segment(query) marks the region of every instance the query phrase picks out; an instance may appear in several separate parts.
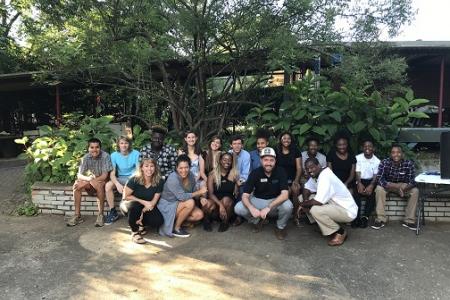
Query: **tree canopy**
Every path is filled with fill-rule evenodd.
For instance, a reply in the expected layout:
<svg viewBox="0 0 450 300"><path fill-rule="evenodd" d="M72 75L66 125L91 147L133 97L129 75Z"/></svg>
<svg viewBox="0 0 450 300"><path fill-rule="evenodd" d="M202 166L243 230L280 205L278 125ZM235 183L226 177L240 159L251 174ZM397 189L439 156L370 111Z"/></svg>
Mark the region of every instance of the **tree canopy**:
<svg viewBox="0 0 450 300"><path fill-rule="evenodd" d="M54 80L70 79L107 91L112 102L120 103L123 115L153 115L152 122L169 119L178 132L187 129L196 130L204 139L223 129L247 103L256 102L252 92L267 85L268 77L273 70L295 70L301 62L317 55L329 56L337 49L348 49L346 42L374 44L383 32L394 37L402 24L410 21L413 14L410 0L353 1L349 0L290 0L278 1L256 0L73 0L54 1L48 0L23 0L23 6L15 6L3 0L0 4L1 35L9 32L8 25L21 9L33 9L23 24L26 57L35 67L48 72ZM372 65L375 59L360 59L368 47L361 47L348 52L349 57L340 69L333 74L347 81L350 77L345 70L358 63L361 72L366 69L363 64ZM390 68L394 82L402 81L402 61L397 61L398 68ZM365 77L361 85L374 84L376 69L373 65L373 73ZM8 49L15 49L9 44Z"/></svg>

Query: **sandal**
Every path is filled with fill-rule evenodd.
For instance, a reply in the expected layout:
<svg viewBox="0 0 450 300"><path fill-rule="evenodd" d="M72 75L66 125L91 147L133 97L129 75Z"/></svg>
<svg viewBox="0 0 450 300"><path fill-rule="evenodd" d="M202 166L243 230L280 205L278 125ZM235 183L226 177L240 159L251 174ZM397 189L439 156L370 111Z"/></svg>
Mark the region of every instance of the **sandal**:
<svg viewBox="0 0 450 300"><path fill-rule="evenodd" d="M134 243L141 244L145 244L146 242L142 237L139 232L137 232L132 234L132 240Z"/></svg>
<svg viewBox="0 0 450 300"><path fill-rule="evenodd" d="M146 235L147 233L147 232L144 226L139 226L138 233L141 235Z"/></svg>

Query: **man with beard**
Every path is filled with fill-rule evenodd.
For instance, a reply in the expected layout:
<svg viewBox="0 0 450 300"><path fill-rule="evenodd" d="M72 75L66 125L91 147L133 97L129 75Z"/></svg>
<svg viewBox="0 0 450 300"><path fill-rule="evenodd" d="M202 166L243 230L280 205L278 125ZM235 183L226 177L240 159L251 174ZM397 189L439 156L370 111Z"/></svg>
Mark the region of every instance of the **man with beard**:
<svg viewBox="0 0 450 300"><path fill-rule="evenodd" d="M288 187L287 176L284 169L275 167L276 159L276 154L273 148L267 147L260 152L261 162L262 166L252 171L249 176L244 187L244 192L242 196L242 201L235 206L235 213L247 219L250 223L254 224L254 232L259 232L262 228L263 222L270 216L277 217L277 226L275 230L276 237L280 240L285 239L286 235L285 228L292 213L293 207L292 203L288 199Z"/></svg>
<svg viewBox="0 0 450 300"><path fill-rule="evenodd" d="M388 192L397 194L403 198L408 198L408 202L405 211L405 218L402 224L405 227L412 230L416 230L415 217L417 203L419 195L419 191L417 187L415 187L415 170L414 163L410 160L405 160L403 157L403 151L401 146L394 144L391 148L390 157L384 160L379 164L377 178L378 185L375 190L376 206L376 219L374 223L371 227L374 229L379 229L385 226L386 219L385 212L385 208L386 196Z"/></svg>
<svg viewBox="0 0 450 300"><path fill-rule="evenodd" d="M302 211L311 215L318 224L321 231L324 236L330 236L328 246L338 246L343 244L347 237L345 229L338 224L350 222L356 218L357 214L358 208L351 194L345 185L328 167L322 168L317 158L308 158L305 163L306 172L314 179L317 179L317 192L313 199L303 201L300 205Z"/></svg>
<svg viewBox="0 0 450 300"><path fill-rule="evenodd" d="M151 142L142 148L140 152L140 159L147 158L151 158L157 161L158 165L160 169L162 179L166 180L168 176L171 172L175 170L176 161L177 157L177 151L173 146L168 144L164 144L164 141L167 130L160 126L153 126L152 129Z"/></svg>

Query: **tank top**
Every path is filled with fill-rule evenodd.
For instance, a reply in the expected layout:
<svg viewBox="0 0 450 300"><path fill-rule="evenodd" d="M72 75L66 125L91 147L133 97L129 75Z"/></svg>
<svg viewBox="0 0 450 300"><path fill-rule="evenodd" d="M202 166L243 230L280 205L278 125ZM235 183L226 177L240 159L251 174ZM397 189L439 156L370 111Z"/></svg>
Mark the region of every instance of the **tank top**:
<svg viewBox="0 0 450 300"><path fill-rule="evenodd" d="M233 199L234 197L233 193L234 193L235 186L235 182L232 181L228 179L228 177L230 172L229 170L225 176L221 175L221 184L218 190L216 184L214 184L214 193L216 197L220 199L226 196L227 196Z"/></svg>
<svg viewBox="0 0 450 300"><path fill-rule="evenodd" d="M199 156L197 156L197 159L191 161L191 164L190 171L194 174L195 178L199 178L198 177L200 173L199 158Z"/></svg>

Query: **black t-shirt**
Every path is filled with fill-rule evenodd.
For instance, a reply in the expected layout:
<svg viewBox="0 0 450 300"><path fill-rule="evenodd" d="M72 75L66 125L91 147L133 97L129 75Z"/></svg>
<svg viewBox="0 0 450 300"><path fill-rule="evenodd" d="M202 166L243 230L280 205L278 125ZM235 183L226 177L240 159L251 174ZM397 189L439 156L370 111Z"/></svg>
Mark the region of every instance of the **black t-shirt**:
<svg viewBox="0 0 450 300"><path fill-rule="evenodd" d="M259 167L251 172L245 184L244 188L244 192L249 194L253 192L255 197L263 199L271 199L275 198L280 195L282 190L288 190L288 186L287 177L286 173L283 168L276 167L274 168L270 177L267 177L264 171L263 167Z"/></svg>
<svg viewBox="0 0 450 300"><path fill-rule="evenodd" d="M328 153L327 158L327 162L331 162L332 166L332 170L335 175L343 182L345 183L345 182L349 177L351 169L353 164L356 164L356 159L353 153L349 152L346 160L343 160L338 157L335 150L332 150Z"/></svg>
<svg viewBox="0 0 450 300"><path fill-rule="evenodd" d="M156 193L162 193L164 184L164 180L160 180L159 184L156 186L151 186L147 188L143 185L138 182L136 178L132 177L128 181L126 185L128 187L133 190L133 191L132 195L140 199L147 201L151 201Z"/></svg>
<svg viewBox="0 0 450 300"><path fill-rule="evenodd" d="M292 147L294 148L290 150L288 154L283 154L281 150L278 150L276 154L277 155L276 160L276 165L283 168L286 172L288 180L292 182L295 179L296 175L297 168L296 167L296 160L297 158L301 158L301 153L297 147Z"/></svg>

